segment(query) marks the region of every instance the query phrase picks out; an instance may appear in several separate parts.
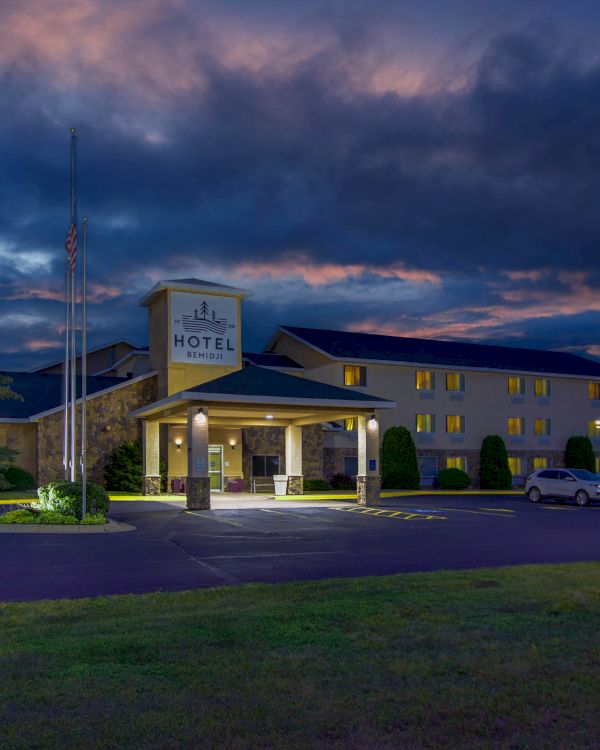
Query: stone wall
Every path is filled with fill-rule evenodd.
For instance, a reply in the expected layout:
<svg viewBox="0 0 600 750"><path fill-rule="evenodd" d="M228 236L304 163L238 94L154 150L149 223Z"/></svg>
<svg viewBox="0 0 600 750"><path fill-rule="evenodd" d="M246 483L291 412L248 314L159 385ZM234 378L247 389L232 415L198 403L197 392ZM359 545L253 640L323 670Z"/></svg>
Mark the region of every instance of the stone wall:
<svg viewBox="0 0 600 750"><path fill-rule="evenodd" d="M103 483L103 472L108 455L123 443L141 438L141 422L129 416L130 412L155 400L156 396L157 380L155 376L137 382L133 382L102 395L90 397L87 403L87 464L89 481ZM63 412L59 411L39 419L37 426L37 479L40 484L55 480L63 477L62 450ZM77 475L79 476L79 463L81 409L79 404L77 410Z"/></svg>
<svg viewBox="0 0 600 750"><path fill-rule="evenodd" d="M252 455L280 455L280 470L282 474L286 473L285 460L285 427L247 427L242 430L243 464L243 470L246 489L250 489L252 461ZM317 424L302 427L302 455L303 476L313 478L323 478L323 458L322 435L323 431L321 425ZM268 483L271 479L266 479L264 483Z"/></svg>
<svg viewBox="0 0 600 750"><path fill-rule="evenodd" d="M352 456L357 457L357 451L356 446L350 447L323 447L323 478L330 481L335 474L344 474L344 458Z"/></svg>

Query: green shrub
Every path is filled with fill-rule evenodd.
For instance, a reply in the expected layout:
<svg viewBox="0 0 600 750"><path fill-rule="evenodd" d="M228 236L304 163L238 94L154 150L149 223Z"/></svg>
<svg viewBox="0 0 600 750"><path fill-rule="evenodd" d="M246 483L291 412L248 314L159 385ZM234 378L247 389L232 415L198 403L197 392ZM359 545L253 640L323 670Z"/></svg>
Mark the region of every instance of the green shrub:
<svg viewBox="0 0 600 750"><path fill-rule="evenodd" d="M38 488L38 507L42 510L50 510L81 519L82 483L61 480L43 485ZM104 488L99 485L88 482L86 486L86 512L107 514L109 507L109 498Z"/></svg>
<svg viewBox="0 0 600 750"><path fill-rule="evenodd" d="M66 514L51 510L43 510L35 518L34 523L49 525L75 525L79 523L79 520L74 515Z"/></svg>
<svg viewBox="0 0 600 750"><path fill-rule="evenodd" d="M470 476L460 469L454 468L449 468L439 472L437 478L440 489L449 490L462 490L468 488L471 483Z"/></svg>
<svg viewBox="0 0 600 750"><path fill-rule="evenodd" d="M331 488L330 484L326 481L322 479L316 478L305 478L303 481L303 488L305 492L316 492L330 490Z"/></svg>
<svg viewBox="0 0 600 750"><path fill-rule="evenodd" d="M356 479L344 474L338 473L333 476L330 482L331 488L337 490L356 490Z"/></svg>
<svg viewBox="0 0 600 750"><path fill-rule="evenodd" d="M382 443L381 458L382 487L392 489L418 489L420 485L420 479L414 442L410 433L405 427L400 426L390 428L385 432Z"/></svg>
<svg viewBox="0 0 600 750"><path fill-rule="evenodd" d="M140 440L136 440L121 445L110 455L104 469L104 476L107 490L116 491L141 493L143 489L143 461L142 444ZM166 463L161 459L159 467L161 478L161 491L166 492L167 488Z"/></svg>
<svg viewBox="0 0 600 750"><path fill-rule="evenodd" d="M512 487L512 475L509 468L507 450L502 437L495 435L488 435L483 440L480 453L480 487L483 489L510 490Z"/></svg>
<svg viewBox="0 0 600 750"><path fill-rule="evenodd" d="M19 510L10 511L1 515L0 516L0 524L32 523L36 523L37 515L31 511L26 509L17 509Z"/></svg>
<svg viewBox="0 0 600 750"><path fill-rule="evenodd" d="M81 521L81 525L101 525L106 523L106 517L101 513L96 513L94 514L86 514L85 518Z"/></svg>
<svg viewBox="0 0 600 750"><path fill-rule="evenodd" d="M575 468L586 469L594 474L595 470L595 458L592 444L588 436L573 436L568 439L565 449L565 466L568 468Z"/></svg>
<svg viewBox="0 0 600 750"><path fill-rule="evenodd" d="M17 466L9 466L3 473L4 477L14 490L31 490L36 488L37 484L33 476L25 470Z"/></svg>

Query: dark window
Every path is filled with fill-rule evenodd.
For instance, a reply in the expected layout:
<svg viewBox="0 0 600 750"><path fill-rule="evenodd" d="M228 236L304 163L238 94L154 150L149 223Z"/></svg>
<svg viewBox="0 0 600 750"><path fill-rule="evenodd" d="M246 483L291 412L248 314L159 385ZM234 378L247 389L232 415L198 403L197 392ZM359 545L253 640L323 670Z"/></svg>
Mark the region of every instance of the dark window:
<svg viewBox="0 0 600 750"><path fill-rule="evenodd" d="M344 473L346 476L355 477L358 472L358 458L354 456L344 456Z"/></svg>
<svg viewBox="0 0 600 750"><path fill-rule="evenodd" d="M252 455L252 477L271 477L274 475L279 473L279 466L280 460L278 455Z"/></svg>
<svg viewBox="0 0 600 750"><path fill-rule="evenodd" d="M558 471L554 470L545 470L541 472L537 475L541 478L556 479L558 478Z"/></svg>

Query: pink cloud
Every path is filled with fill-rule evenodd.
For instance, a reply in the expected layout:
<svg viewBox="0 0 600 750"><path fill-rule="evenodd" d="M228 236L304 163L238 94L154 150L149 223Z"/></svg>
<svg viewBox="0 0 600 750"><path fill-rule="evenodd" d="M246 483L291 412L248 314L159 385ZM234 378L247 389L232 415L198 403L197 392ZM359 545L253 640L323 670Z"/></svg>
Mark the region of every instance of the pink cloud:
<svg viewBox="0 0 600 750"><path fill-rule="evenodd" d="M28 287L24 288L18 288L3 297L7 300L24 300L28 299L45 300L63 302L65 298L65 293L64 288L58 287L47 288L43 287ZM118 287L93 282L88 284L88 292L87 301L91 304L99 304L122 295L122 290ZM81 295L77 294L77 303L81 302Z"/></svg>

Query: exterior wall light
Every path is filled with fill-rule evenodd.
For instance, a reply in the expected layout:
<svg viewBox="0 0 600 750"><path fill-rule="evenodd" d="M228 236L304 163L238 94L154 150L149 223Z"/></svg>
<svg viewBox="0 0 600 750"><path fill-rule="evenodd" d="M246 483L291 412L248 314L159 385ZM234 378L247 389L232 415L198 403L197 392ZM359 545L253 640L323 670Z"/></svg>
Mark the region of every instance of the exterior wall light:
<svg viewBox="0 0 600 750"><path fill-rule="evenodd" d="M199 421L206 421L207 417L204 408L200 407L197 412L196 417Z"/></svg>
<svg viewBox="0 0 600 750"><path fill-rule="evenodd" d="M233 438L232 438L228 441L232 450L235 450L236 442L237 441Z"/></svg>
<svg viewBox="0 0 600 750"><path fill-rule="evenodd" d="M375 414L372 414L368 420L368 421L367 425L370 430L373 430L377 428L378 424Z"/></svg>
<svg viewBox="0 0 600 750"><path fill-rule="evenodd" d="M181 447L183 441L181 437L178 437L174 439L174 442L178 451L182 448Z"/></svg>

